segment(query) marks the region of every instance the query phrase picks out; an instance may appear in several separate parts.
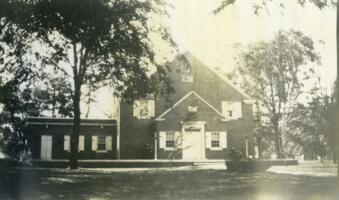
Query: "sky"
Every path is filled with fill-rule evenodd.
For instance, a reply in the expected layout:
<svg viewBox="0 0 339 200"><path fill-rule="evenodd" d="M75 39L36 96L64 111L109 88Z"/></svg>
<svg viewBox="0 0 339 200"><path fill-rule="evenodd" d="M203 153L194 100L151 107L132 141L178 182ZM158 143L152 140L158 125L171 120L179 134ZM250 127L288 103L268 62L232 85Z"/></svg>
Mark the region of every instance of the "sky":
<svg viewBox="0 0 339 200"><path fill-rule="evenodd" d="M316 45L317 50L320 54L322 58L322 63L319 67L319 73L323 87L331 89L336 73L336 14L334 9L330 9L320 10L312 5L300 6L294 0L285 1L285 8L283 9L277 4L271 4L265 9L261 11L259 15L255 15L253 6L256 0L238 0L235 4L228 7L223 11L216 15L210 13L220 4L221 0L167 0L173 7L169 9L170 15L169 26L174 39L177 43L181 52L188 51L210 67L218 69L225 72L230 72L234 67L234 57L238 54L234 48L235 44L239 44L244 45L259 41L272 39L275 33L280 30L287 30L292 29L301 31L306 35L312 38ZM97 99L105 99L105 101L99 101L92 105L91 117L108 117L102 111L109 115L113 112L114 104L111 94L113 93L107 87L97 93ZM279 0L275 0L274 2L279 2Z"/></svg>
<svg viewBox="0 0 339 200"><path fill-rule="evenodd" d="M336 72L336 14L335 9L331 8L320 10L311 4L308 4L303 7L296 3L296 0L282 1L276 0L272 2L284 2L286 8L282 9L278 4L271 3L257 15L255 15L253 6L256 0L237 0L236 3L228 7L220 13L215 15L210 12L220 5L221 0L167 0L175 8L171 9L171 16L170 25L172 33L181 50L184 51L189 51L212 68L218 68L227 72L232 70L234 66L234 57L237 53L234 47L235 44L245 45L251 43L263 40L270 40L280 30L287 30L291 29L300 31L311 38L317 44L316 47L322 58L322 63L320 67L322 82L324 87L331 87L332 83L335 78Z"/></svg>

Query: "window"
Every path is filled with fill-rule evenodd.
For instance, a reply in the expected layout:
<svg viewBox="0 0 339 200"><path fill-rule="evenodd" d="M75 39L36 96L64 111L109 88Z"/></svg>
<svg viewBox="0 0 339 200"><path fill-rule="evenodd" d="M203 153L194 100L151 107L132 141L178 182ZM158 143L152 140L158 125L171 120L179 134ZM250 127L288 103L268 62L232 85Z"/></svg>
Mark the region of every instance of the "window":
<svg viewBox="0 0 339 200"><path fill-rule="evenodd" d="M104 136L98 136L97 150L100 151L105 151L106 149L106 137Z"/></svg>
<svg viewBox="0 0 339 200"><path fill-rule="evenodd" d="M138 118L139 119L148 119L152 117L154 117L154 101L152 100L136 100L135 102L134 100L133 111L133 116Z"/></svg>
<svg viewBox="0 0 339 200"><path fill-rule="evenodd" d="M174 132L167 132L166 135L166 148L174 148L175 146L175 137Z"/></svg>
<svg viewBox="0 0 339 200"><path fill-rule="evenodd" d="M183 69L182 72L182 81L185 82L193 82L194 78L193 77L192 71L190 69L186 68L187 69Z"/></svg>
<svg viewBox="0 0 339 200"><path fill-rule="evenodd" d="M206 132L206 148L213 151L220 151L227 148L227 133L224 131L215 131L211 132Z"/></svg>
<svg viewBox="0 0 339 200"><path fill-rule="evenodd" d="M70 135L64 135L64 151L70 151L71 147L70 148L71 143L70 139L71 141L71 139ZM84 151L84 137L83 135L79 135L78 148L78 152L83 151Z"/></svg>
<svg viewBox="0 0 339 200"><path fill-rule="evenodd" d="M219 132L212 132L211 137L211 147L214 148L219 148L220 146L220 137Z"/></svg>
<svg viewBox="0 0 339 200"><path fill-rule="evenodd" d="M175 146L175 139L174 132L167 132L166 135L166 148L174 148Z"/></svg>
<svg viewBox="0 0 339 200"><path fill-rule="evenodd" d="M169 131L160 131L159 134L159 147L160 149L164 149L166 151L174 151L174 150L182 148L181 136L181 132Z"/></svg>
<svg viewBox="0 0 339 200"><path fill-rule="evenodd" d="M92 151L103 152L111 151L112 149L112 136L92 136Z"/></svg>
<svg viewBox="0 0 339 200"><path fill-rule="evenodd" d="M229 120L234 119L238 119L242 117L242 113L241 102L231 102L223 101L222 104L222 113L225 118Z"/></svg>

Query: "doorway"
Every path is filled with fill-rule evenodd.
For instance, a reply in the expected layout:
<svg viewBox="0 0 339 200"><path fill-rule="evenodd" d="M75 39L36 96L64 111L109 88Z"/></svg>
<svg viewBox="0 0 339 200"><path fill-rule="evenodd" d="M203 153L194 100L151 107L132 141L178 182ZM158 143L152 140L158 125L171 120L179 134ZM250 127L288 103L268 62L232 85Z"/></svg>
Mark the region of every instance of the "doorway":
<svg viewBox="0 0 339 200"><path fill-rule="evenodd" d="M42 135L41 138L41 159L44 160L51 160L52 158L52 136L46 135Z"/></svg>
<svg viewBox="0 0 339 200"><path fill-rule="evenodd" d="M205 158L205 136L204 125L198 124L190 124L188 125L183 125L182 132L182 142L183 156L183 160L204 160Z"/></svg>

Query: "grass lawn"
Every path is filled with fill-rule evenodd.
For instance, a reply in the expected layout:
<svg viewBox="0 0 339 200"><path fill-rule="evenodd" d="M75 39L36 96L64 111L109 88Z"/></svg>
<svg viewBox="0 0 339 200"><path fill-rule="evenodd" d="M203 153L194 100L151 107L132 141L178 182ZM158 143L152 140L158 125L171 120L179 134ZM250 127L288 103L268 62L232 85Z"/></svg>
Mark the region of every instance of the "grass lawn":
<svg viewBox="0 0 339 200"><path fill-rule="evenodd" d="M170 170L172 171L161 170L126 172L83 171L79 171L40 169L9 169L11 170L0 170L0 199L30 199L34 200L41 199L91 199L95 200L104 199L189 199L223 199L250 200L254 199L263 200L287 200L291 199L300 200L306 199L315 200L331 199L335 200L339 199L339 185L335 177L318 177L287 175L268 173L231 173L224 170Z"/></svg>

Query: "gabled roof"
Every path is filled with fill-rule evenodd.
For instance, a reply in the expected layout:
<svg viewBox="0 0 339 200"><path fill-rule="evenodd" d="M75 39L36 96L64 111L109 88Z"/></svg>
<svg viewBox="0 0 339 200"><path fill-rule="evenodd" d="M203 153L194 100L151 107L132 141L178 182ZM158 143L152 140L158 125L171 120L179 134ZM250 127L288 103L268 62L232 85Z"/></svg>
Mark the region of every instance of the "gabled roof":
<svg viewBox="0 0 339 200"><path fill-rule="evenodd" d="M184 56L187 61L192 65L192 63L190 63L190 59L191 59L198 63L202 66L208 69L216 75L227 84L231 86L234 90L241 94L246 100L251 100L253 99L239 88L232 83L226 78L214 69L213 69L209 67L201 61L195 56L191 54L191 53L187 51L181 55Z"/></svg>
<svg viewBox="0 0 339 200"><path fill-rule="evenodd" d="M164 112L155 119L156 121L160 121L164 120L164 116L176 107L186 99L190 96L193 95L194 95L214 111L223 118L225 118L224 117L221 112L210 104L204 99L196 92L195 91L191 91L184 96L171 107Z"/></svg>

